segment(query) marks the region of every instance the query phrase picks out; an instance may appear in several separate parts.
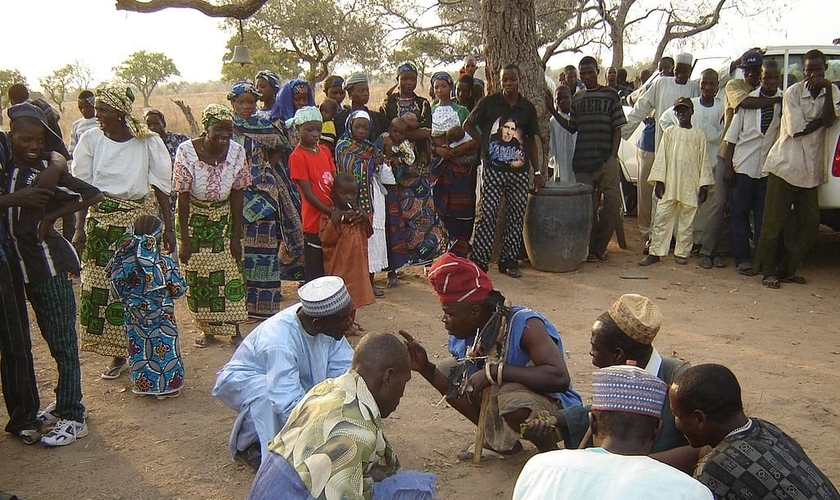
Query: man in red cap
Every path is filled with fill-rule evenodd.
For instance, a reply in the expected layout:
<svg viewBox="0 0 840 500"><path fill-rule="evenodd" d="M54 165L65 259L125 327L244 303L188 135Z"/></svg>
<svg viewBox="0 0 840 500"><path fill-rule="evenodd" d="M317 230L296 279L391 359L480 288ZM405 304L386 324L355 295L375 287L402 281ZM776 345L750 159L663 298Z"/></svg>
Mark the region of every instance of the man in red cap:
<svg viewBox="0 0 840 500"><path fill-rule="evenodd" d="M443 312L442 320L450 336L448 344L453 359L435 365L428 358L425 349L406 332L400 332L406 339L412 361L412 369L418 372L442 394L447 396L449 404L474 423L478 423L483 390L490 387L491 393L485 425L485 448L504 454L520 451L520 425L541 410L581 405L581 398L571 387L571 379L565 363L562 341L556 327L540 313L524 306L506 306L504 296L494 289L486 273L475 263L447 252L432 264L429 273L430 283L439 296ZM502 356L499 361L479 359L468 365L468 378L464 392L453 396L449 392L451 388L450 373L457 370L459 361L467 357L468 348L473 345L477 332L494 323L505 327ZM555 445L550 439L543 439L546 443L533 441L538 448L547 449ZM466 460L473 452L465 449L458 457ZM505 321L493 323L498 312L505 317ZM498 331L491 331L491 335L498 336Z"/></svg>

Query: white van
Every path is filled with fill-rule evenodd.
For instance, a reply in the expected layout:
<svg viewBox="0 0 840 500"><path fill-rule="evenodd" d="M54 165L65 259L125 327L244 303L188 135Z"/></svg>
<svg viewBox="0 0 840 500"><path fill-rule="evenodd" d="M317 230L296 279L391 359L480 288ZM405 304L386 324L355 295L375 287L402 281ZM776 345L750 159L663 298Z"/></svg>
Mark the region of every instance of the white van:
<svg viewBox="0 0 840 500"><path fill-rule="evenodd" d="M764 58L776 60L782 72L781 84L783 91L790 85L803 79L802 56L809 50L818 49L826 55L827 63L826 78L840 87L840 46L779 46L766 48ZM825 153L825 164L828 171L828 181L820 187L818 192L822 223L840 231L840 118L828 131L822 132L827 134ZM619 150L619 158L624 179L625 201L634 196L625 189L638 182L638 168L635 157L635 145L642 128L641 124L628 141L622 140ZM697 75L710 65L701 59L696 62L692 76ZM742 78L741 70L736 70L732 78ZM731 60L727 59L722 67L728 68ZM635 203L626 201L626 209ZM633 108L625 107L625 115ZM724 91L722 87L719 94L722 98Z"/></svg>

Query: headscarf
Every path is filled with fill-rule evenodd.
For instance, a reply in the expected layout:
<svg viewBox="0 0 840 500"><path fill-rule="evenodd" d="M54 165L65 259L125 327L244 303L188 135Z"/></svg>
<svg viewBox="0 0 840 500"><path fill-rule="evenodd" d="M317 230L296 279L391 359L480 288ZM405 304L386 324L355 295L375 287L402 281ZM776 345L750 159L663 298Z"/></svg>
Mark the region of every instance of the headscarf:
<svg viewBox="0 0 840 500"><path fill-rule="evenodd" d="M266 80L275 93L279 92L280 88L280 83L279 76L275 73L271 71L267 70L260 70L256 75L254 81L261 78Z"/></svg>
<svg viewBox="0 0 840 500"><path fill-rule="evenodd" d="M291 119L295 114L293 98L294 94L305 93L309 96L307 106L315 106L314 94L311 87L307 81L299 79L293 79L286 83L281 89L278 94L275 106L272 110L271 120L280 119L284 121Z"/></svg>
<svg viewBox="0 0 840 500"><path fill-rule="evenodd" d="M335 75L331 75L326 78L323 83L323 90L325 93L331 88L336 87L343 88L345 82L343 78L339 76Z"/></svg>
<svg viewBox="0 0 840 500"><path fill-rule="evenodd" d="M166 121L164 116L162 112L156 109L152 108L145 111L143 115L144 119L146 119L147 120L149 116L157 116L163 125L166 126Z"/></svg>
<svg viewBox="0 0 840 500"><path fill-rule="evenodd" d="M314 106L306 106L297 110L292 118L286 120L286 125L290 127L295 126L299 126L304 123L311 122L323 122L323 117L318 107Z"/></svg>
<svg viewBox="0 0 840 500"><path fill-rule="evenodd" d="M131 115L132 107L135 97L133 91L128 87L123 87L112 84L110 84L97 90L96 95L95 102L100 102L109 106L124 114L125 123L131 136L138 139L144 139L154 135L143 122L135 118Z"/></svg>
<svg viewBox="0 0 840 500"><path fill-rule="evenodd" d="M233 122L234 120L234 114L231 109L223 105L215 103L211 103L202 111L201 122L205 130L209 129L213 125L221 121L227 120Z"/></svg>
<svg viewBox="0 0 840 500"><path fill-rule="evenodd" d="M372 122L370 114L365 110L355 110L349 114L345 124L345 135L352 136L351 128L353 120L361 118L368 119L370 126L372 126Z"/></svg>
<svg viewBox="0 0 840 500"><path fill-rule="evenodd" d="M398 67L397 72L397 78L404 73L409 72L414 72L415 74L419 74L417 66L411 62L404 62Z"/></svg>
<svg viewBox="0 0 840 500"><path fill-rule="evenodd" d="M227 100L232 101L240 95L247 93L252 94L256 99L260 99L262 96L257 90L253 83L246 81L237 81L232 87L231 91L227 95Z"/></svg>
<svg viewBox="0 0 840 500"><path fill-rule="evenodd" d="M447 72L440 71L442 72L437 72L433 74L431 78L430 83L433 89L436 80L443 80L447 82L451 86L449 87L454 87L454 82L450 74Z"/></svg>
<svg viewBox="0 0 840 500"><path fill-rule="evenodd" d="M92 96L84 97L80 97L78 100L88 103L91 107L95 106L95 95L90 95Z"/></svg>

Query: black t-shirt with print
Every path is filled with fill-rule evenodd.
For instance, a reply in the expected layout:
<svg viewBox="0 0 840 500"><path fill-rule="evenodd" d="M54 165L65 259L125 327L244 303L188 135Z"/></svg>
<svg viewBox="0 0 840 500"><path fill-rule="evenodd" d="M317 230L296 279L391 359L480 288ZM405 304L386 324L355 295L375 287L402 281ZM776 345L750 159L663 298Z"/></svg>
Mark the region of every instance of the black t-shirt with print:
<svg viewBox="0 0 840 500"><path fill-rule="evenodd" d="M506 102L501 92L484 97L477 103L470 116L476 127L482 132L482 157L485 166L498 171L508 171L527 172L529 168L529 160L527 146L527 139L540 133L536 109L532 103L519 93L517 102L512 106Z"/></svg>

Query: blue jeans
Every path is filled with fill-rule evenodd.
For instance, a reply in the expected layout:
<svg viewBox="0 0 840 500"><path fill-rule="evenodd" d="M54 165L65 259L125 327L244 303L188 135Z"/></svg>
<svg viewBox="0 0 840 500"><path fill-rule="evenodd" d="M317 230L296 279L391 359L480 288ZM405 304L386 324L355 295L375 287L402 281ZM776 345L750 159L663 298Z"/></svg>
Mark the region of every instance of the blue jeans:
<svg viewBox="0 0 840 500"><path fill-rule="evenodd" d="M752 210L754 224L753 237L754 247L758 246L763 216L765 197L767 189L767 177L756 179L752 178L745 174L736 173L733 184L730 189L731 233L731 249L737 266L744 264L751 264L752 260L749 246L750 232L750 213Z"/></svg>

